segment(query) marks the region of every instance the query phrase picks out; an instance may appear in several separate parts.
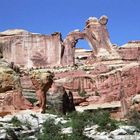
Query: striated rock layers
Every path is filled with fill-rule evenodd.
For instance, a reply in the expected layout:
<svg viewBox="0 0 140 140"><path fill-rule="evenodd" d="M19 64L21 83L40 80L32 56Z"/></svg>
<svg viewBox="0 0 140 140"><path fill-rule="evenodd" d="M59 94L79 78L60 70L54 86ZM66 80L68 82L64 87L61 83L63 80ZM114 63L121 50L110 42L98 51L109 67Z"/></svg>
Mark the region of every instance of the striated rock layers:
<svg viewBox="0 0 140 140"><path fill-rule="evenodd" d="M22 91L20 82L20 78L18 74L16 74L16 72L10 68L7 62L1 59L0 62L0 115L5 115L7 113L12 113L16 111L16 110L27 109L31 108L32 106L32 104L23 97L25 96L22 96Z"/></svg>
<svg viewBox="0 0 140 140"><path fill-rule="evenodd" d="M79 39L86 39L89 44L92 50L93 54L96 58L105 59L115 59L120 58L117 52L111 47L111 43L109 37L106 25L109 19L105 16L100 17L100 19L94 18L96 17L91 17L86 21L86 25L83 31L81 33L79 30L75 30L69 33L63 41L60 33L56 32L53 34L49 36L50 35L45 35L33 33L23 30L8 30L0 33L0 49L2 52L4 57L9 63L13 62L18 65L25 68L37 67L39 68L58 66L74 65L75 61L74 56L75 58L75 46Z"/></svg>
<svg viewBox="0 0 140 140"><path fill-rule="evenodd" d="M75 30L69 33L63 41L60 33L55 33L49 36L45 35L31 33L23 30L13 30L2 32L0 34L0 52L9 63L13 63L20 66L20 68L24 69L31 68L36 69L41 69L40 72L41 75L49 70L54 72L55 76L54 84L64 86L66 90L72 91L74 96L74 103L84 105L117 101L121 102L124 114L126 114L128 107L129 109L130 101L131 97L136 94L140 93L140 41L131 41L124 45L119 47L111 44L106 26L109 19L105 16L103 16L98 19L94 17L90 17L86 22L85 27L83 31ZM32 88L31 84L33 83L37 94L42 93L43 97L39 97L39 106L45 106L40 102L42 102L44 94L48 89L45 85L46 81L43 85L36 79L43 76L36 77L35 74L31 79L32 83L29 81L30 77L25 74L22 78L22 88ZM85 39L89 44L91 48L91 51L88 51L80 49L75 51L75 46L79 39Z"/></svg>
<svg viewBox="0 0 140 140"><path fill-rule="evenodd" d="M1 47L3 54L3 56L9 63L14 62L14 63L19 65L19 66L27 68L36 67L45 67L49 66L60 65L61 59L61 52L62 48L61 43L61 37L60 33L55 33L50 36L48 35L44 35L32 33L29 32L24 30L8 30L4 32L1 32L0 35L0 39Z"/></svg>
<svg viewBox="0 0 140 140"><path fill-rule="evenodd" d="M43 71L39 70L35 70L30 72L30 77L34 87L35 87L36 93L36 95L38 100L39 101L35 104L41 109L40 112L44 113L46 108L46 93L51 86L53 82L53 77L54 77L52 73L50 72Z"/></svg>
<svg viewBox="0 0 140 140"><path fill-rule="evenodd" d="M21 83L20 78L20 73L16 73L5 60L1 59L0 60L0 116L3 116L7 114L16 112L20 110L32 109L34 108L32 104L23 96L22 91ZM36 91L36 95L38 100L38 108L40 112L44 112L45 111L46 103L46 98L45 94L48 89L50 88L53 81L53 74L49 72L42 72L35 70L34 71L30 71L29 75L28 73L30 80L31 80ZM35 108L36 110L36 107Z"/></svg>

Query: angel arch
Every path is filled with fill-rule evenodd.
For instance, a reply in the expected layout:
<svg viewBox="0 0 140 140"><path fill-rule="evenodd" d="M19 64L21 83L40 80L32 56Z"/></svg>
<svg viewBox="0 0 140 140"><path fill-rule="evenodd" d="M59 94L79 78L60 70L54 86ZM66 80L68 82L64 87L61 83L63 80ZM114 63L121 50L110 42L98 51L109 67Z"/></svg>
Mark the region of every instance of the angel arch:
<svg viewBox="0 0 140 140"><path fill-rule="evenodd" d="M110 52L111 52L111 43L109 37L108 31L107 30L106 25L108 21L108 18L105 16L103 16L98 19L94 17L90 17L86 22L86 24L84 29L81 33L79 30L75 30L69 33L63 42L64 48L64 53L62 57L62 64L65 65L74 65L74 56L76 43L77 43L79 39L83 39L87 40L88 43L92 49L93 52L95 56L96 56L101 48L103 48Z"/></svg>

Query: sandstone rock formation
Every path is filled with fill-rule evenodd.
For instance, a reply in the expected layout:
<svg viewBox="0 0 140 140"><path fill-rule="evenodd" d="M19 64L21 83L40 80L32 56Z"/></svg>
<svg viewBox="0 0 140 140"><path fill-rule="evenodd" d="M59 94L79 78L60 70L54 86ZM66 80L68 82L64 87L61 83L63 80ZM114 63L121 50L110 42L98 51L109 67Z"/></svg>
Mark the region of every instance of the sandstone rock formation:
<svg viewBox="0 0 140 140"><path fill-rule="evenodd" d="M39 105L42 109L44 111L46 101L45 97L45 93L49 88L47 82L46 74L48 70L54 72L55 76L54 81L55 85L60 84L67 90L73 91L74 99L74 103L83 105L94 104L98 104L116 102L120 102L120 92L123 90L121 97L123 97L122 101L121 99L123 114L126 114L127 110L131 107L130 101L133 96L140 92L140 41L131 41L126 44L122 46L118 46L112 45L109 36L106 25L107 25L108 19L106 16L103 16L98 19L94 17L90 17L86 22L85 27L83 31L75 30L69 33L63 41L60 33L55 33L50 36L32 33L24 30L13 30L2 32L0 34L0 58L3 54L4 59L11 63L11 62L20 67L21 71L25 69L32 68L31 80L26 74L21 78L22 84L22 88L33 89L35 86L36 94L39 100ZM85 39L89 44L92 50L90 51L82 50L79 54L75 47L79 39Z"/></svg>
<svg viewBox="0 0 140 140"><path fill-rule="evenodd" d="M64 45L64 54L62 58L62 64L65 65L72 65L76 62L74 62L75 52L75 46L79 39L86 39L89 44L93 52L96 59L116 59L120 58L120 57L116 51L111 47L112 45L110 41L108 32L106 27L107 21L108 23L108 18L105 16L103 16L99 18L101 19L94 18L96 17L91 17L86 21L86 25L83 31L81 32L78 30L76 30L72 32L70 32L66 38L63 43Z"/></svg>
<svg viewBox="0 0 140 140"><path fill-rule="evenodd" d="M47 91L51 86L53 82L53 76L51 72L44 72L39 70L35 70L30 72L30 77L34 87L35 87L36 93L36 94L38 101L36 104L41 109L40 112L44 113L46 108L46 93Z"/></svg>
<svg viewBox="0 0 140 140"><path fill-rule="evenodd" d="M56 82L61 82L59 83L63 84L66 89L70 89L73 93L74 97L74 100L80 99L79 103L83 102L85 104L93 104L93 105L97 104L101 104L115 102L113 103L121 102L122 108L122 116L124 116L128 113L128 109L132 108L131 107L131 99L135 95L137 95L140 91L140 61L139 57L140 51L139 53L140 47L140 42L138 41L132 41L127 44L126 44L121 47L116 47L112 46L120 56L120 59L115 59L97 60L95 61L94 57L91 56L90 63L91 61L90 65L81 65L72 67L70 66L63 68L59 68L59 72L57 69L54 69L55 72ZM83 101L81 99L79 95L79 90L83 91L85 92L85 96ZM121 97L120 98L120 94L122 94ZM83 56L80 53L81 57ZM120 92L123 90L123 92L121 93ZM85 53L83 53L84 57Z"/></svg>
<svg viewBox="0 0 140 140"><path fill-rule="evenodd" d="M140 41L130 41L126 44L125 44L122 46L118 48L117 49L118 53L119 53L123 60L130 61L140 61Z"/></svg>
<svg viewBox="0 0 140 140"><path fill-rule="evenodd" d="M19 75L15 73L15 71L10 68L7 62L1 59L0 62L0 115L3 115L7 113L12 113L18 110L27 109L32 108L32 104L23 97L25 96L22 96L22 91L20 81Z"/></svg>
<svg viewBox="0 0 140 140"><path fill-rule="evenodd" d="M45 67L49 66L60 65L61 59L61 52L62 48L61 43L61 34L56 32L50 36L49 35L45 35L33 33L23 30L19 30L15 29L17 30L8 30L0 33L0 43L2 44L1 47L3 54L4 57L9 63L14 62L14 63L19 65L19 66L27 68L36 67Z"/></svg>
<svg viewBox="0 0 140 140"><path fill-rule="evenodd" d="M0 116L6 115L7 114L16 112L20 110L32 109L34 108L32 104L24 97L22 93L22 89L20 81L20 75L16 73L13 69L11 69L9 64L5 61L2 58L0 61ZM52 73L48 72L41 72L36 70L34 71L30 71L30 77L33 83L33 85L36 91L36 95L39 102L38 103L40 112L44 112L45 111L46 103L46 98L45 94L46 92L50 87L53 81L52 79L53 77Z"/></svg>
<svg viewBox="0 0 140 140"><path fill-rule="evenodd" d="M0 43L2 44L0 47L2 51L4 57L9 63L13 62L16 64L26 68L37 67L39 68L46 67L73 65L75 64L75 46L79 39L86 39L92 49L94 55L95 55L96 59L116 59L120 58L120 57L116 51L111 47L112 45L110 41L106 25L109 19L105 16L103 16L99 18L101 19L94 18L96 17L91 17L86 21L86 25L83 31L81 33L79 30L75 30L69 33L64 41L62 40L61 35L60 33L56 32L50 36L33 33L23 30L8 30L0 33Z"/></svg>

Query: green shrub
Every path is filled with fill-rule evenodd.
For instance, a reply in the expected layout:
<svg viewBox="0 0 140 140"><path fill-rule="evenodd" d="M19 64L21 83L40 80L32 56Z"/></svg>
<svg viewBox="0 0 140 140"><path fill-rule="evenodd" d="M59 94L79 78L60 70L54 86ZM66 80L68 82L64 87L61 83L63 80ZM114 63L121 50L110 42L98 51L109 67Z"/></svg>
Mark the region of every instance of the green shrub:
<svg viewBox="0 0 140 140"><path fill-rule="evenodd" d="M12 125L16 127L23 125L22 124L22 122L15 116L11 119L10 123L14 124Z"/></svg>
<svg viewBox="0 0 140 140"><path fill-rule="evenodd" d="M6 131L6 139L9 140L9 139L14 140L18 140L18 137L13 129L9 128L7 128Z"/></svg>
<svg viewBox="0 0 140 140"><path fill-rule="evenodd" d="M78 132L82 133L84 129L84 127L89 126L96 124L99 125L98 131L103 131L105 130L110 131L115 130L118 126L118 124L119 122L113 119L111 119L110 114L108 111L105 111L100 109L98 110L97 110L93 112L90 112L86 111L88 112L78 113L76 112L68 116L70 117L72 121L72 125L73 129L76 129L73 131L80 133Z"/></svg>
<svg viewBox="0 0 140 140"><path fill-rule="evenodd" d="M79 96L84 97L86 96L86 92L83 88L83 90L78 90L78 92Z"/></svg>
<svg viewBox="0 0 140 140"><path fill-rule="evenodd" d="M3 124L0 124L0 127L3 127Z"/></svg>
<svg viewBox="0 0 140 140"><path fill-rule="evenodd" d="M89 113L84 112L82 113L74 112L70 114L69 115L70 119L71 117L71 124L70 124L73 129L73 132L69 138L69 140L86 140L84 139L88 140L88 139L87 137L83 135L83 133L85 126L88 124L89 120L89 116L90 118Z"/></svg>
<svg viewBox="0 0 140 140"><path fill-rule="evenodd" d="M61 124L54 124L54 120L52 119L46 121L43 125L43 133L39 135L39 140L89 140L91 139L87 137L83 135L83 134L85 127L95 125L95 124L99 125L98 131L111 131L117 128L118 126L118 122L110 118L110 116L109 112L108 112L100 109L93 112L86 111L81 113L79 112L74 112L67 114L68 115L64 118L69 120L68 123L64 124L63 127L72 127L73 131L73 133L72 134L68 136L68 135L61 134L61 130L62 126Z"/></svg>
<svg viewBox="0 0 140 140"><path fill-rule="evenodd" d="M116 120L112 119L111 120L110 113L108 111L100 110L101 109L97 110L94 114L92 118L92 120L94 123L99 125L98 131L106 131L104 130L110 131L115 130L118 126L118 122Z"/></svg>
<svg viewBox="0 0 140 140"><path fill-rule="evenodd" d="M97 91L95 91L95 96L100 96L99 92Z"/></svg>
<svg viewBox="0 0 140 140"><path fill-rule="evenodd" d="M54 124L55 119L54 121L54 119L50 119L46 120L46 121L43 125L43 133L39 135L38 140L62 140L68 136L61 134L61 128L62 128L61 124L56 124L58 125Z"/></svg>
<svg viewBox="0 0 140 140"><path fill-rule="evenodd" d="M137 110L133 110L129 112L128 117L128 124L131 125L136 126L139 130L140 128L140 112L136 111Z"/></svg>

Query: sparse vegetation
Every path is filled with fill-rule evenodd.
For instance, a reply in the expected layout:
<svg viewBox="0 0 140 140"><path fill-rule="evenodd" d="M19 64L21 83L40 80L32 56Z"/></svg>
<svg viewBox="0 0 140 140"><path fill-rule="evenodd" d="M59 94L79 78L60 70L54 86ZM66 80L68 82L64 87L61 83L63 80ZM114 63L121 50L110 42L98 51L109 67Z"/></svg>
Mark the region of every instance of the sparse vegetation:
<svg viewBox="0 0 140 140"><path fill-rule="evenodd" d="M99 111L91 112L85 112L81 113L77 112L69 113L66 117L65 115L65 119L66 119L70 120L64 125L62 126L68 127L72 127L73 131L74 132L70 135L69 136L65 134L65 135L61 133L62 124L54 124L54 120L48 120L44 123L43 128L43 135L42 133L39 137L39 140L75 140L90 140L90 138L86 137L83 133L84 130L86 126L91 126L96 124L100 127L98 127L98 131L110 131L114 130L118 127L118 123L117 121L110 118L109 112L101 110L97 110Z"/></svg>
<svg viewBox="0 0 140 140"><path fill-rule="evenodd" d="M86 92L83 88L83 91L80 87L78 90L78 92L79 96L84 97L86 96Z"/></svg>
<svg viewBox="0 0 140 140"><path fill-rule="evenodd" d="M118 122L116 120L112 119L111 120L110 113L108 111L100 110L99 110L95 112L92 118L92 119L94 123L99 125L98 131L106 131L104 130L109 131L115 130L118 126Z"/></svg>
<svg viewBox="0 0 140 140"><path fill-rule="evenodd" d="M80 127L78 126L80 129L81 127L83 131L84 127L96 124L99 126L98 131L102 131L106 130L110 131L115 130L118 126L118 122L116 120L112 119L111 120L110 113L106 111L105 111L98 109L100 110L98 110L94 112L87 112L79 113L75 112L74 116L73 114L71 118L73 123L73 128L75 128L74 124L76 124L76 123L81 125Z"/></svg>
<svg viewBox="0 0 140 140"><path fill-rule="evenodd" d="M117 121L111 118L109 112L101 109L97 109L99 110L80 112L76 112L68 113L67 115L63 116L66 121L67 119L67 123L63 124L62 125L61 121L56 124L55 119L49 118L51 119L47 119L42 128L39 127L39 121L38 124L38 128L40 129L36 129L35 136L38 140L92 140L83 134L85 134L84 132L85 128L91 127L91 126L95 125L99 126L96 129L97 131L102 132L102 131L109 132L114 130L117 129L120 124L127 125L131 125L136 126L139 130L140 128L140 113L135 110L131 111L128 116L128 121L124 123L124 122ZM18 136L18 139L28 139L26 135L25 134L21 134L20 137L16 132L15 134L14 129L10 129L12 128L6 130L8 138L12 138L16 139ZM17 117L13 117L11 121L12 124L16 126L20 126L21 124ZM62 128L68 128L66 127L71 127L72 129L72 133L70 134L63 134L62 132ZM36 115L32 114L31 115L32 117L38 120L38 118ZM27 119L27 123L22 123L22 125L27 126L28 122L28 120Z"/></svg>
<svg viewBox="0 0 140 140"><path fill-rule="evenodd" d="M6 135L7 139L6 137L7 140L11 139L14 140L18 140L19 139L17 135L16 134L13 129L9 128L7 128L6 131Z"/></svg>
<svg viewBox="0 0 140 140"><path fill-rule="evenodd" d="M14 124L12 125L16 127L23 125L22 124L22 122L15 116L11 119L10 123Z"/></svg>
<svg viewBox="0 0 140 140"><path fill-rule="evenodd" d="M0 127L3 127L3 124L0 124Z"/></svg>
<svg viewBox="0 0 140 140"><path fill-rule="evenodd" d="M99 92L97 91L95 91L95 96L100 96Z"/></svg>
<svg viewBox="0 0 140 140"><path fill-rule="evenodd" d="M57 126L54 122L54 119L50 119L46 121L43 125L43 130L42 131L43 133L39 135L38 140L68 140L66 138L67 136L61 133L61 124L57 124Z"/></svg>
<svg viewBox="0 0 140 140"><path fill-rule="evenodd" d="M139 112L136 110L131 110L128 115L128 124L131 125L136 126L139 130L140 128L140 112Z"/></svg>
<svg viewBox="0 0 140 140"><path fill-rule="evenodd" d="M29 101L33 104L37 102L38 100L34 98L28 98Z"/></svg>

